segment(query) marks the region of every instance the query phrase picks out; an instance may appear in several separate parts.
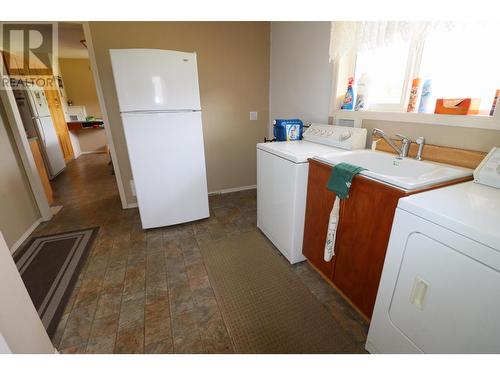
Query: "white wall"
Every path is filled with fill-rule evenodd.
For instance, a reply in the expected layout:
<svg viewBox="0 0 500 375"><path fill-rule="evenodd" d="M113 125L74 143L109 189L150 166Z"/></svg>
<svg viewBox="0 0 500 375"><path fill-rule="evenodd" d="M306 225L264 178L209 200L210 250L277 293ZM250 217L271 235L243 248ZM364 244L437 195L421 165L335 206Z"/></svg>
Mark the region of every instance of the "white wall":
<svg viewBox="0 0 500 375"><path fill-rule="evenodd" d="M18 271L3 237L0 231L0 334L3 336L4 344L1 350L5 353L8 349L13 353L36 354L40 353L45 354L50 354L54 353L54 349L50 340L36 311ZM8 348L4 345L7 344Z"/></svg>
<svg viewBox="0 0 500 375"><path fill-rule="evenodd" d="M299 118L306 122L313 122L328 123L332 78L332 69L329 59L330 22L271 22L270 94L270 111L269 134L272 134L272 120L278 118Z"/></svg>

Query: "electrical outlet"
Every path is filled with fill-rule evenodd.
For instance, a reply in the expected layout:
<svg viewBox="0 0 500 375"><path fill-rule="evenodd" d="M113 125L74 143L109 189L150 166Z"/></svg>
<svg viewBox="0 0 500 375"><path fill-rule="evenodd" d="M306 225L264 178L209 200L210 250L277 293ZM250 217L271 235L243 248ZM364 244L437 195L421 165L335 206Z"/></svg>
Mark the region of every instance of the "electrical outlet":
<svg viewBox="0 0 500 375"><path fill-rule="evenodd" d="M258 112L252 111L250 112L249 113L249 119L252 121L257 121L258 119Z"/></svg>
<svg viewBox="0 0 500 375"><path fill-rule="evenodd" d="M131 191L133 196L136 196L136 191L135 187L134 180L130 180L130 185Z"/></svg>

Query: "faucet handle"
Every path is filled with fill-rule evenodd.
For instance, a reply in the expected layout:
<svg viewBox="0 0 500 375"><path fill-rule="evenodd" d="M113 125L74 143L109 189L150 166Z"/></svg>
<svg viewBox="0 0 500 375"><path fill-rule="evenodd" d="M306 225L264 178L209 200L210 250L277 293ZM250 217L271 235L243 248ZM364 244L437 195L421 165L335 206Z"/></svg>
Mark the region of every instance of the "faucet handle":
<svg viewBox="0 0 500 375"><path fill-rule="evenodd" d="M399 138L402 142L404 144L410 143L413 141L408 137L398 133L396 133L395 136Z"/></svg>
<svg viewBox="0 0 500 375"><path fill-rule="evenodd" d="M417 154L415 157L416 160L422 160L422 155L423 149L425 142L425 138L422 136L421 136L416 139L416 143L420 146L418 148Z"/></svg>

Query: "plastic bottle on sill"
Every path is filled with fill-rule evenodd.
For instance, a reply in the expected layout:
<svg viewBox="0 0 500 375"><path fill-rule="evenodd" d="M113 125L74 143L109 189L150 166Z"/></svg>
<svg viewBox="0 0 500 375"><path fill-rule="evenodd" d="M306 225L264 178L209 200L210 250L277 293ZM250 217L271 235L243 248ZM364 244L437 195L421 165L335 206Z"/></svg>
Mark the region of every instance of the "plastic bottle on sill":
<svg viewBox="0 0 500 375"><path fill-rule="evenodd" d="M356 101L354 109L356 111L363 110L368 108L368 93L369 79L367 74L363 73L358 81L357 86L357 92Z"/></svg>
<svg viewBox="0 0 500 375"><path fill-rule="evenodd" d="M492 116L494 115L495 110L498 100L498 99L500 96L500 89L498 90L496 90L495 96L493 101L491 110L490 111L489 115Z"/></svg>
<svg viewBox="0 0 500 375"><path fill-rule="evenodd" d="M431 79L426 79L422 87L421 97L419 106L418 111L420 113L425 113L429 112L429 106L431 101L432 89L432 83Z"/></svg>
<svg viewBox="0 0 500 375"><path fill-rule="evenodd" d="M410 92L410 96L407 109L407 112L416 112L419 96L421 82L421 78L414 78L412 84L411 90Z"/></svg>
<svg viewBox="0 0 500 375"><path fill-rule="evenodd" d="M349 77L348 82L348 86L341 109L346 110L353 110L354 106L354 92L353 87L354 79L353 77Z"/></svg>

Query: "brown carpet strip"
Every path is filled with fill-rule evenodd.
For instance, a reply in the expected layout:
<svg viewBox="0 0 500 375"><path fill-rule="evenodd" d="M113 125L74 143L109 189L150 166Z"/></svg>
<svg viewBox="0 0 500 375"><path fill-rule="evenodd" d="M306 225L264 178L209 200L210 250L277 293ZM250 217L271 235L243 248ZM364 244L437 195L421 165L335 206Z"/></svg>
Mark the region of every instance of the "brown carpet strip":
<svg viewBox="0 0 500 375"><path fill-rule="evenodd" d="M35 237L26 245L14 254L14 260L37 311L49 335L53 335L77 280L80 271L92 247L93 242L98 232L99 227L82 230Z"/></svg>
<svg viewBox="0 0 500 375"><path fill-rule="evenodd" d="M293 272L269 242L258 232L250 232L233 237L204 243L201 248L208 274L237 353L359 353L360 350L344 329L340 326Z"/></svg>

